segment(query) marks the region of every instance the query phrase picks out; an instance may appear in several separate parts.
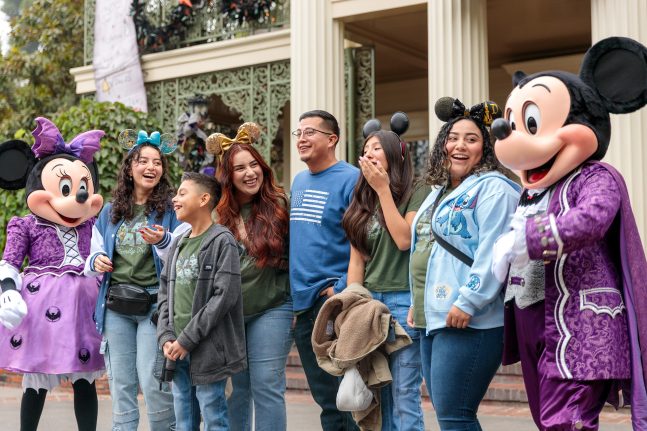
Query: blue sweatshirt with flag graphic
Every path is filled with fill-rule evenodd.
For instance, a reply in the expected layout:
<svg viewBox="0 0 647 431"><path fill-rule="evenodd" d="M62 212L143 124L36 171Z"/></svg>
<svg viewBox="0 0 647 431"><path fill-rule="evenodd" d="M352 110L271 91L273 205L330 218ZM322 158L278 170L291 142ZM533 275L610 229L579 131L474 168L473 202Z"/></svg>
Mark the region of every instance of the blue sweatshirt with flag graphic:
<svg viewBox="0 0 647 431"><path fill-rule="evenodd" d="M343 216L351 201L354 187L359 177L359 170L346 162L341 161L319 173L312 173L308 170L300 172L293 181L291 193L290 228L290 280L294 311L305 310L312 307L322 289L333 286L336 294L346 287L346 275L350 254L350 246L341 222Z"/></svg>

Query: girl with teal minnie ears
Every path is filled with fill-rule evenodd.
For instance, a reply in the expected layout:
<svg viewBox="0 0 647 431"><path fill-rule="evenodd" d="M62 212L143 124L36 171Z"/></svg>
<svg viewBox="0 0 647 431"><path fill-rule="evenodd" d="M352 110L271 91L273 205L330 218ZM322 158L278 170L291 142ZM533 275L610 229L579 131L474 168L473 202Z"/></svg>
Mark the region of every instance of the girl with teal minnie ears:
<svg viewBox="0 0 647 431"><path fill-rule="evenodd" d="M108 375L113 409L113 428L125 431L136 431L139 423L138 382L143 394L147 409L150 431L173 430L175 423L172 394L167 384L160 385L157 378L161 370L163 357L157 345L156 325L151 319L157 308L157 294L161 264L157 249L170 245L170 233L179 225L171 204L174 190L169 181L167 156L175 150L176 144L173 135L154 132L149 135L144 131L125 130L119 136L119 142L128 152L121 163L116 186L112 193L113 200L104 207L93 229L91 252L86 262L85 275L103 276L95 311L96 328L103 337L101 347Z"/></svg>

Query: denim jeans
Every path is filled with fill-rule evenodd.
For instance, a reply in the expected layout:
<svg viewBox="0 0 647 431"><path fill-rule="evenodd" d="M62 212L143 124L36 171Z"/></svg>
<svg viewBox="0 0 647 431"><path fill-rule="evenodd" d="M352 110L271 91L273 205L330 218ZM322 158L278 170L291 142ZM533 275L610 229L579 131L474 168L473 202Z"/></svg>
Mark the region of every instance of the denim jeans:
<svg viewBox="0 0 647 431"><path fill-rule="evenodd" d="M285 398L286 382L285 374L287 357L293 342L292 320L294 315L291 300L281 305L245 320L248 368L232 376L233 392L228 401L230 424L232 431L250 431L252 427L252 417L254 417L254 430L259 431L266 431L270 430L285 431L287 426Z"/></svg>
<svg viewBox="0 0 647 431"><path fill-rule="evenodd" d="M503 327L489 329L468 329L444 328L432 331L421 339L421 352L423 367L423 372L441 430L469 431L482 429L477 418L477 410L484 395L502 360L503 338Z"/></svg>
<svg viewBox="0 0 647 431"><path fill-rule="evenodd" d="M147 316L126 315L106 309L102 349L108 377L112 401L113 423L112 431L136 431L139 423L138 382L142 390L148 413L149 427L151 431L166 431L173 429L175 421L172 395L168 384L163 385L162 390L155 374L160 372L163 358L157 344L156 327L151 321L151 316L158 306L153 305Z"/></svg>
<svg viewBox="0 0 647 431"><path fill-rule="evenodd" d="M226 379L214 383L199 385L192 385L190 375L190 354L185 359L176 361L176 367L173 379L172 386L176 416L176 431L199 431L200 419L201 414L204 424L203 431L224 431L229 430L227 412L227 404L225 394Z"/></svg>
<svg viewBox="0 0 647 431"><path fill-rule="evenodd" d="M295 341L312 396L322 410L320 417L321 426L323 431L359 430L349 412L340 412L336 406L336 397L340 381L338 377L333 376L320 368L318 364L312 347L311 338L316 318L326 298L324 297L318 299L314 306L297 316L295 328Z"/></svg>
<svg viewBox="0 0 647 431"><path fill-rule="evenodd" d="M382 302L388 307L392 315L408 333L412 340L412 344L391 354L389 358L389 365L392 376L392 383L381 389L382 430L387 431L395 430L408 431L423 431L424 427L420 388L422 383L422 377L420 353L420 332L407 326L406 321L410 303L410 291L399 292L372 292L373 298Z"/></svg>

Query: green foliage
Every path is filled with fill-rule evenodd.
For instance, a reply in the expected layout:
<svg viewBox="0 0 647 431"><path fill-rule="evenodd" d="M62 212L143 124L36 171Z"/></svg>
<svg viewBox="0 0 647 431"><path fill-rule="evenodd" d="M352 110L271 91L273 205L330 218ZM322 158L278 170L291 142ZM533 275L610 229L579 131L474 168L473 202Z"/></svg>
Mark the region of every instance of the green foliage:
<svg viewBox="0 0 647 431"><path fill-rule="evenodd" d="M83 65L83 2L76 0L32 0L24 2L11 2L9 9L20 8L20 13L11 20L10 48L7 54L0 59L0 137L8 138L13 131L30 128L33 120L37 115L49 116L60 110L74 105L78 100L75 90L74 80L68 69Z"/></svg>
<svg viewBox="0 0 647 431"><path fill-rule="evenodd" d="M117 142L117 138L120 132L125 129L145 130L149 132L160 129L158 121L142 112L138 112L120 103L98 102L84 98L78 105L60 113L52 118L66 141L70 140L79 133L89 130L98 129L105 131L106 135L101 142L101 150L94 156L99 170L100 184L100 192L106 202L110 200L111 192L116 183L116 179L120 164L126 152ZM0 190L0 202L4 202L3 211L0 211L0 245L4 250L6 224L13 215L21 216L29 213L25 202L24 191L14 192ZM179 164L174 158L170 164L172 170L171 175L173 184L177 184L181 175ZM32 145L33 139L25 130L21 130L14 134Z"/></svg>

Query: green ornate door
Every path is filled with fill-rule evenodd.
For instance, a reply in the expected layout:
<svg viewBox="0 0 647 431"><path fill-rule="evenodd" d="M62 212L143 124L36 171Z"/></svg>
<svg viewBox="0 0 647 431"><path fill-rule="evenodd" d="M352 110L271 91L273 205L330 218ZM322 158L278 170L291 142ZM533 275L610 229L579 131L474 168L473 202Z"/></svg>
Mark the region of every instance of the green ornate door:
<svg viewBox="0 0 647 431"><path fill-rule="evenodd" d="M218 96L227 107L240 114L241 123L247 121L254 121L261 126L262 132L258 147L259 151L266 160L270 161L271 148L280 126L279 121L284 107L290 96L290 64L288 60L230 70L207 73L146 84L149 114L157 117L166 131L175 131L178 116L188 110L188 100L197 94L206 97Z"/></svg>

